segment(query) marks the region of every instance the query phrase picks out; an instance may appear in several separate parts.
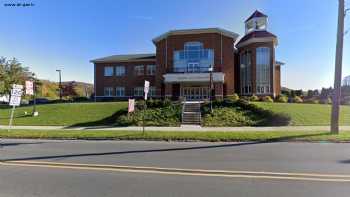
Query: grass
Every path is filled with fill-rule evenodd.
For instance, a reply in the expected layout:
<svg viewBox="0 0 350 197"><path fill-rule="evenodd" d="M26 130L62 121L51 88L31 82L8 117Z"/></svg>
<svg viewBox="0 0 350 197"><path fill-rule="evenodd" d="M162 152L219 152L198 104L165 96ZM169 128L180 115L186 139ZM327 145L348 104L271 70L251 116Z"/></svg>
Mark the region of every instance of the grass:
<svg viewBox="0 0 350 197"><path fill-rule="evenodd" d="M315 126L330 125L330 121L331 105L323 104L308 104L286 103L276 103L258 102L254 102L255 105L264 109L269 110L273 112L279 113L283 113L287 115L291 118L290 125L297 126ZM350 106L341 106L340 115L340 125L350 125Z"/></svg>
<svg viewBox="0 0 350 197"><path fill-rule="evenodd" d="M284 126L288 125L290 121L290 117L282 113L279 113L264 109L255 105L242 100L236 101L225 100L223 101L217 101L213 102L213 112L211 113L209 109L209 105L207 104L202 107L203 120L202 124L205 126L210 126L219 127L226 126L230 127L241 126Z"/></svg>
<svg viewBox="0 0 350 197"><path fill-rule="evenodd" d="M13 138L40 139L95 139L135 140L150 140L181 141L192 141L229 142L252 141L270 142L281 141L322 141L339 142L350 141L350 132L342 132L338 135L333 135L328 132L322 131L307 132L297 131L268 131L260 132L256 131L242 132L210 132L212 131L204 132L178 132L148 131L144 134L138 131L128 131L88 130L84 131L78 130L19 130L15 129L8 132L7 130L0 130L0 137Z"/></svg>
<svg viewBox="0 0 350 197"><path fill-rule="evenodd" d="M99 125L108 124L110 120L109 120L114 114L122 109L127 109L127 102L108 102L102 103L75 103L53 104L37 105L37 111L39 112L39 116L33 117L29 115L25 115L25 111L29 114L33 111L31 106L24 107L20 107L16 108L14 116L14 125L29 125L62 126L68 126L84 124L89 125ZM7 125L9 120L11 109L2 107L4 108L0 108L0 124Z"/></svg>

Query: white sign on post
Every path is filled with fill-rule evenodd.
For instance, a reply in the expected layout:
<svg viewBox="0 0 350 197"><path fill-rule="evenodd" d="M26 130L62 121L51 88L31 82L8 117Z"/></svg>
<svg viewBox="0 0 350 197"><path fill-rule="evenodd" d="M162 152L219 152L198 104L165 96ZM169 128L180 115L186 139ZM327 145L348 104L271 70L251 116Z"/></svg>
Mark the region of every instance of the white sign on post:
<svg viewBox="0 0 350 197"><path fill-rule="evenodd" d="M150 82L149 81L145 81L144 86L145 100L147 100L147 96L149 91Z"/></svg>
<svg viewBox="0 0 350 197"><path fill-rule="evenodd" d="M29 95L34 95L34 88L33 81L26 81L25 84L26 90L26 94Z"/></svg>
<svg viewBox="0 0 350 197"><path fill-rule="evenodd" d="M11 129L13 120L14 111L16 106L20 106L21 98L23 91L22 92L23 86L24 85L21 85L13 84L11 92L11 96L9 104L11 106L13 106L11 113L9 125L9 129Z"/></svg>
<svg viewBox="0 0 350 197"><path fill-rule="evenodd" d="M9 104L11 106L19 106L20 104L21 98L23 91L22 92L23 87L24 86L20 85L13 84L13 87L11 91L11 96Z"/></svg>
<svg viewBox="0 0 350 197"><path fill-rule="evenodd" d="M128 110L129 114L131 112L134 112L135 99L129 99Z"/></svg>

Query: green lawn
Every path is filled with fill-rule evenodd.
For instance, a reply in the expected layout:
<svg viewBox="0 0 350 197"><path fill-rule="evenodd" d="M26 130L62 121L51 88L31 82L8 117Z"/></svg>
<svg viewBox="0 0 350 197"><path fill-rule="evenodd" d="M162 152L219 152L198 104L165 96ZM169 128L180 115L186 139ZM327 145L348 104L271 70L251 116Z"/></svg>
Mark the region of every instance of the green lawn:
<svg viewBox="0 0 350 197"><path fill-rule="evenodd" d="M331 105L321 104L308 104L286 103L277 103L257 102L253 102L258 106L271 111L279 113L285 113L291 118L290 125L302 126L309 125L315 126L320 125L330 125L330 121ZM350 106L341 106L340 125L350 125Z"/></svg>
<svg viewBox="0 0 350 197"><path fill-rule="evenodd" d="M0 129L0 137L15 138L38 139L89 139L93 140L100 139L133 140L150 140L181 141L209 141L213 142L217 141L228 142L251 141L271 142L280 141L320 141L339 142L350 141L350 132L342 132L338 135L333 135L328 132L322 131L307 132L297 131L272 131L256 132L252 131L248 132L180 132L146 131L145 135L141 132L133 131L123 131L83 130L85 131L77 130L50 130L46 131L40 130L13 130L9 131Z"/></svg>
<svg viewBox="0 0 350 197"><path fill-rule="evenodd" d="M15 113L14 125L44 125L53 126L57 125L61 126L84 125L99 125L108 124L115 121L113 119L113 115L122 109L127 109L127 102L100 102L96 103L75 103L53 104L37 105L37 110L39 113L39 117L26 116L24 112L32 113L32 107L22 107L16 108ZM0 111L0 124L4 125L8 124L11 110L10 108L2 108Z"/></svg>

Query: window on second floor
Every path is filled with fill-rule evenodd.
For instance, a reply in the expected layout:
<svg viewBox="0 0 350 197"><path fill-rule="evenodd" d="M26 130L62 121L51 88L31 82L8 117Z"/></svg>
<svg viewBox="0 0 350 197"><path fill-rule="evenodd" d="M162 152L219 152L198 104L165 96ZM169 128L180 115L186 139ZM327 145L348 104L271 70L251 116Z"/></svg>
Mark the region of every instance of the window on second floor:
<svg viewBox="0 0 350 197"><path fill-rule="evenodd" d="M126 72L125 71L125 66L116 66L116 76L124 76Z"/></svg>
<svg viewBox="0 0 350 197"><path fill-rule="evenodd" d="M207 49L203 48L203 43L199 42L188 42L184 44L184 50L182 50L174 51L174 72L208 72L208 70L210 66L214 66L214 53L213 49ZM188 67L194 64L198 64L197 68L199 68L195 71L193 71L193 69Z"/></svg>
<svg viewBox="0 0 350 197"><path fill-rule="evenodd" d="M134 67L134 71L135 75L139 76L144 75L144 65L138 65Z"/></svg>
<svg viewBox="0 0 350 197"><path fill-rule="evenodd" d="M147 75L155 75L156 69L156 65L147 65Z"/></svg>
<svg viewBox="0 0 350 197"><path fill-rule="evenodd" d="M114 67L112 66L107 66L105 67L104 68L104 76L113 76L114 72Z"/></svg>

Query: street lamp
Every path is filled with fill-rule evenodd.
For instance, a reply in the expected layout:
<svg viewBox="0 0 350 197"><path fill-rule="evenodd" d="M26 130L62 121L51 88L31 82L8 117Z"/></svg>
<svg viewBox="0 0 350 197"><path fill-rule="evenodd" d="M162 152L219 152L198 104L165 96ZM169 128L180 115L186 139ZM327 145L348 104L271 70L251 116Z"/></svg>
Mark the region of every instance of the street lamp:
<svg viewBox="0 0 350 197"><path fill-rule="evenodd" d="M61 79L61 71L62 70L58 69L55 71L59 73L59 93L60 101L62 101L62 86L61 82L62 84Z"/></svg>
<svg viewBox="0 0 350 197"><path fill-rule="evenodd" d="M32 73L33 90L33 108L32 115L34 116L38 116L38 112L36 110L36 92L37 86L36 88L37 82L37 81L35 73Z"/></svg>
<svg viewBox="0 0 350 197"><path fill-rule="evenodd" d="M209 87L210 93L210 98L209 96L210 102L210 110L212 114L213 110L212 103L212 98L213 82L213 67L211 64L208 69L209 73L210 80L209 78L210 83Z"/></svg>

